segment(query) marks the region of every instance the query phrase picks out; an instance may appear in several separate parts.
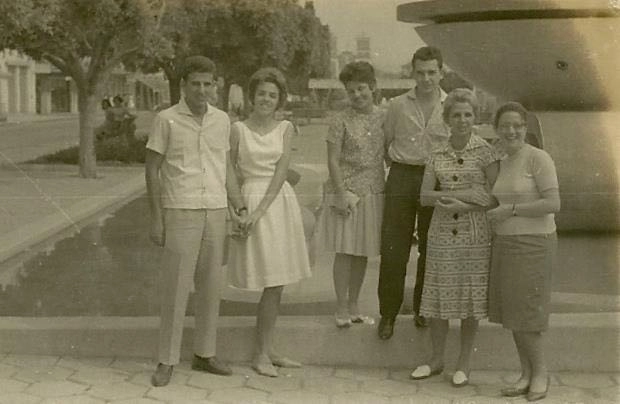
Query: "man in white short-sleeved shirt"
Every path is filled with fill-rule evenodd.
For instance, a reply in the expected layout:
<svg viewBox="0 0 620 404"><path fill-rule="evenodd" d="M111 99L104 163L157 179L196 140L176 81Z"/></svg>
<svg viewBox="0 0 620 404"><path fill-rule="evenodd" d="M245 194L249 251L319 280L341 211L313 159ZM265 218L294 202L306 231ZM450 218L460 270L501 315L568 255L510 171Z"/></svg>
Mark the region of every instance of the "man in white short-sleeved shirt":
<svg viewBox="0 0 620 404"><path fill-rule="evenodd" d="M158 366L152 378L152 385L163 386L169 383L173 368L180 360L180 349L187 302L193 283L195 283L195 320L193 369L223 375L232 373L227 365L217 360L215 351L225 233L228 200L241 216L247 211L243 206L238 184L230 162L229 151L230 122L226 113L207 103L215 84L215 65L210 59L200 56L186 58L182 81L183 97L177 104L159 113L155 118L147 145L146 164L146 180L152 220L150 237L155 244L164 248L161 282L161 319L159 341Z"/></svg>

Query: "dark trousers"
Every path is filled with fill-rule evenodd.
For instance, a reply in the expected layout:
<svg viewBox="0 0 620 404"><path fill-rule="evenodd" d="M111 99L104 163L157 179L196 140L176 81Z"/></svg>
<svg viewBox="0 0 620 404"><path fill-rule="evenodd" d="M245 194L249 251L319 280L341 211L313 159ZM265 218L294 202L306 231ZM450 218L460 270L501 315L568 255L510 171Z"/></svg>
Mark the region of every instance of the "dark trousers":
<svg viewBox="0 0 620 404"><path fill-rule="evenodd" d="M416 166L397 163L392 163L385 188L385 200L382 231L380 273L378 287L378 293L381 316L394 319L398 313L402 304L407 265L409 260L414 231L417 217L418 256L416 280L414 291L413 306L415 314L419 314L424 279L426 255L427 235L434 207L424 207L420 205L420 190L425 166Z"/></svg>

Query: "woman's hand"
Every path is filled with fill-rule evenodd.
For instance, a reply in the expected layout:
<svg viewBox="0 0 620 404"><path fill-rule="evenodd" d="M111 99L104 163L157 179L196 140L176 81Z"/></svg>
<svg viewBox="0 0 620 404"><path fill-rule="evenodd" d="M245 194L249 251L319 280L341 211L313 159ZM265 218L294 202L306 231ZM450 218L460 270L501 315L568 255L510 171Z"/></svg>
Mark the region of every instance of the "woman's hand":
<svg viewBox="0 0 620 404"><path fill-rule="evenodd" d="M261 208L254 210L250 215L245 214L245 217L241 217L241 227L247 236L251 230L258 220L263 216L265 212Z"/></svg>
<svg viewBox="0 0 620 404"><path fill-rule="evenodd" d="M341 216L347 217L355 211L357 202L358 201L353 199L347 191L343 193L336 193L336 197L335 206L331 206L335 213Z"/></svg>
<svg viewBox="0 0 620 404"><path fill-rule="evenodd" d="M482 187L473 187L467 190L459 191L457 195L457 198L464 202L465 202L485 207L490 206L493 202L493 197Z"/></svg>
<svg viewBox="0 0 620 404"><path fill-rule="evenodd" d="M469 204L459 199L452 197L442 197L436 201L435 206L442 208L452 213L459 213L469 211L473 208Z"/></svg>
<svg viewBox="0 0 620 404"><path fill-rule="evenodd" d="M495 223L499 223L504 221L512 216L512 205L502 204L497 207L488 211L487 216L488 219Z"/></svg>

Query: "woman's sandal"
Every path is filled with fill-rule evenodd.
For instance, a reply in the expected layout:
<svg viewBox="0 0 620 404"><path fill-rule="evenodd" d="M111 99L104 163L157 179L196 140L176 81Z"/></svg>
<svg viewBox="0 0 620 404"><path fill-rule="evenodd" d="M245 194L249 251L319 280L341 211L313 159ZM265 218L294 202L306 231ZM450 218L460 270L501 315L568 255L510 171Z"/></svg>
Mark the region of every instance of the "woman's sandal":
<svg viewBox="0 0 620 404"><path fill-rule="evenodd" d="M271 357L271 361L274 366L285 368L301 368L302 364L286 357Z"/></svg>
<svg viewBox="0 0 620 404"><path fill-rule="evenodd" d="M513 386L501 389L500 391L502 396L507 397L516 397L518 396L527 394L529 391L529 385L524 387L519 387Z"/></svg>
<svg viewBox="0 0 620 404"><path fill-rule="evenodd" d="M263 355L260 356L260 357L255 359L252 363L251 367L260 375L271 377L277 377L278 373L277 369L269 358ZM260 360L261 357L263 360Z"/></svg>

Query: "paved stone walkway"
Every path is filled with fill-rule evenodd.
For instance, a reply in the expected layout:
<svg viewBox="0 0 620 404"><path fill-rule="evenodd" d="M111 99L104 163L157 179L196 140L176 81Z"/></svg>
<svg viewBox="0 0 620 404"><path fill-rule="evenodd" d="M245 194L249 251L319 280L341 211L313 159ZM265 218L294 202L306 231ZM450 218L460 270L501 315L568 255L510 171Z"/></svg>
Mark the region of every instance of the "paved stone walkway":
<svg viewBox="0 0 620 404"><path fill-rule="evenodd" d="M456 389L448 383L448 375L438 376L422 381L409 380L410 369L360 368L308 366L300 369L281 369L280 377L270 378L257 375L246 365L233 364L233 376L225 377L192 371L186 361L176 367L171 383L165 387L152 387L149 380L155 364L148 360L120 358L75 358L51 356L8 355L0 356L0 403L15 404L37 403L78 404L112 403L119 404L178 403L270 403L293 404L301 403L316 404L380 404L431 403L435 404L524 403L525 398L507 399L499 396L499 389L518 376L513 372L501 371L472 371L470 385ZM620 395L620 374L559 372L552 374L549 396L541 403L616 403Z"/></svg>

